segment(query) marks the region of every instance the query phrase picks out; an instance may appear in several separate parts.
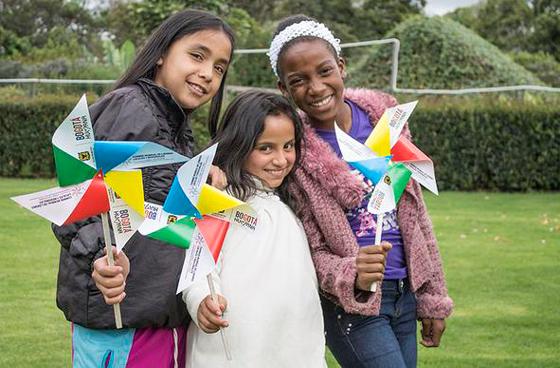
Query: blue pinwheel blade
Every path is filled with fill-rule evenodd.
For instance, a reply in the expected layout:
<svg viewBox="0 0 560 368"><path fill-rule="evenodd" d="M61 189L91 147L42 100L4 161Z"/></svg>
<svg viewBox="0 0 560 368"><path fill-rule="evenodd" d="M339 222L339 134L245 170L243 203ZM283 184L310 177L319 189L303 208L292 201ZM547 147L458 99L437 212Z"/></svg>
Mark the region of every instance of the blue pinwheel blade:
<svg viewBox="0 0 560 368"><path fill-rule="evenodd" d="M97 169L101 169L105 173L109 172L110 170L124 162L140 149L146 142L137 142L107 141L94 141L94 153Z"/></svg>
<svg viewBox="0 0 560 368"><path fill-rule="evenodd" d="M200 218L202 217L198 209L195 207L187 196L180 184L178 179L176 175L173 182L167 197L163 205L163 209L167 212L171 213L175 215L182 215Z"/></svg>
<svg viewBox="0 0 560 368"><path fill-rule="evenodd" d="M355 161L349 162L352 166L361 172L364 176L370 180L376 185L379 181L387 171L390 158L390 156L385 156L387 157L382 157L369 159L361 161Z"/></svg>

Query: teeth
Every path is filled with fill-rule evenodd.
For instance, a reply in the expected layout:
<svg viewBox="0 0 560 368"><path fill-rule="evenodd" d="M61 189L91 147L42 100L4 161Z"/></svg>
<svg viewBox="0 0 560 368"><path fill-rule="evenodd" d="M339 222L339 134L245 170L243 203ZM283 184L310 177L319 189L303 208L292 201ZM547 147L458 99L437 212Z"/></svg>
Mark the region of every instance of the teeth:
<svg viewBox="0 0 560 368"><path fill-rule="evenodd" d="M191 83L189 83L190 86L199 93L202 94L204 94L205 93L203 89L199 86Z"/></svg>
<svg viewBox="0 0 560 368"><path fill-rule="evenodd" d="M332 97L332 95L330 96L328 96L322 99L311 103L312 106L317 107L321 107L329 103Z"/></svg>

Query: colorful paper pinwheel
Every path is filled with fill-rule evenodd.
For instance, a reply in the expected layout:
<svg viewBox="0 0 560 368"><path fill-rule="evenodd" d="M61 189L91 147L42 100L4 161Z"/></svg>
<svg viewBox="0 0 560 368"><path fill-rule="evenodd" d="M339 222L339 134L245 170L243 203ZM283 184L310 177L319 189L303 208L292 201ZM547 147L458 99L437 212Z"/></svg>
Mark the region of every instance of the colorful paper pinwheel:
<svg viewBox="0 0 560 368"><path fill-rule="evenodd" d="M433 163L430 158L426 155L407 139L401 135L402 129L416 107L417 101L412 102L395 106L386 110L366 141L365 146L369 147L373 152L379 156L391 155L392 162L402 162L412 173L412 178L438 196L438 192Z"/></svg>
<svg viewBox="0 0 560 368"><path fill-rule="evenodd" d="M55 132L52 139L57 177L60 187L50 189L36 193L11 198L24 207L58 225L69 224L102 213L110 212L118 249L122 248L144 217L144 197L141 172L139 168L157 165L188 161L186 157L178 154L169 149L151 142L115 142L95 141L85 94Z"/></svg>
<svg viewBox="0 0 560 368"><path fill-rule="evenodd" d="M197 221L204 215L212 215L228 222L232 221L247 226L246 222L256 221L252 209L243 202L205 183L218 145L213 145L181 166L178 171L163 206L159 206L151 203L146 203L146 215L144 221L138 230L142 234L186 249L190 247L191 241Z"/></svg>
<svg viewBox="0 0 560 368"><path fill-rule="evenodd" d="M385 213L394 210L408 182L411 177L437 195L438 193L432 161L406 138L400 135L403 128L418 102L414 101L409 103L395 106L386 110L364 144L359 143L342 131L335 125L336 136L344 159L361 172L366 177L376 184L368 205L368 212L377 215L377 223L375 239L375 245L381 244L382 226L383 218ZM376 287L375 283L372 287L373 292Z"/></svg>
<svg viewBox="0 0 560 368"><path fill-rule="evenodd" d="M60 186L35 193L15 197L11 198L22 206L58 225L69 224L101 213L104 235L109 261L112 265L112 257L109 227L107 215L110 213L118 249L122 248L141 222L144 215L144 197L141 172L139 168L149 166L187 161L187 158L159 145L148 142L95 142L86 96L84 94L78 103L54 133L52 140L57 178ZM115 305L115 315L117 328L122 327L119 306Z"/></svg>
<svg viewBox="0 0 560 368"><path fill-rule="evenodd" d="M217 261L227 232L231 222L238 224L245 229L254 230L257 222L252 209L243 202L205 183L218 145L214 145L193 158L182 166L178 171L163 206L146 203L146 217L144 222L138 230L142 234L186 249L185 259L177 287L178 294L194 282L206 276L212 296L215 300L216 296L211 275ZM227 341L223 330L220 331L227 358L231 359Z"/></svg>

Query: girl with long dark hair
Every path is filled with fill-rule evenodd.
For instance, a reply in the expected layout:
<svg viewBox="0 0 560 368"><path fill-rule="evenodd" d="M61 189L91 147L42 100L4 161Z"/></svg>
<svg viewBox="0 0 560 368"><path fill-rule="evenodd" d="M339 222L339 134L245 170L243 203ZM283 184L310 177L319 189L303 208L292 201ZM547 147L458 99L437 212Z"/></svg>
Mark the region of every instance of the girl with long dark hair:
<svg viewBox="0 0 560 368"><path fill-rule="evenodd" d="M120 267L111 268L102 260L96 261L104 255L102 224L97 216L75 224L61 227L53 226L54 233L62 245L61 250L57 294L57 304L68 320L73 322L73 363L75 367L117 366L122 367L175 367L184 365L186 328L190 319L185 305L174 289L181 270L185 254L183 249L172 247L136 233L124 247L135 270L127 279L127 300L121 306L124 329L116 331L112 308L105 303L104 297L92 280L92 270L95 264L94 274L109 274ZM219 115L228 67L231 61L234 47L234 33L223 20L204 11L185 10L171 16L155 30L137 56L129 69L116 84L114 89L90 107L96 140L124 140L156 142L187 156L192 156L194 138L188 118L193 111L211 100L209 126L215 125ZM145 168L142 173L146 201L163 203L179 164ZM213 169L213 181L224 184L224 179L219 170ZM117 265L123 258L117 256Z"/></svg>

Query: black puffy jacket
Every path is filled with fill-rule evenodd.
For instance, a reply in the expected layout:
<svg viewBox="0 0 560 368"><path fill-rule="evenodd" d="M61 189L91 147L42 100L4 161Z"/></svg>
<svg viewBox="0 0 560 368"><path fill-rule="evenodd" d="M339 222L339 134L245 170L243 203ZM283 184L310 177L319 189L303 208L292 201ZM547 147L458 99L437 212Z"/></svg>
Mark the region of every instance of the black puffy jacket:
<svg viewBox="0 0 560 368"><path fill-rule="evenodd" d="M154 84L151 80L141 79L136 84L118 89L107 94L90 107L96 140L152 141L172 149L181 154L192 157L193 138L186 114L166 90ZM136 328L151 327L174 327L187 324L190 320L180 295L176 295L176 289L185 255L184 250L135 233L123 249L131 262L131 270L126 283L126 299L120 304L124 327ZM113 308L105 303L103 297L91 278L93 261L104 254L102 225L99 216L61 227L53 225L53 230L61 245L60 261L57 285L57 304L68 320L89 328L115 328ZM176 172L180 164L143 168L144 200L160 204L164 201Z"/></svg>

